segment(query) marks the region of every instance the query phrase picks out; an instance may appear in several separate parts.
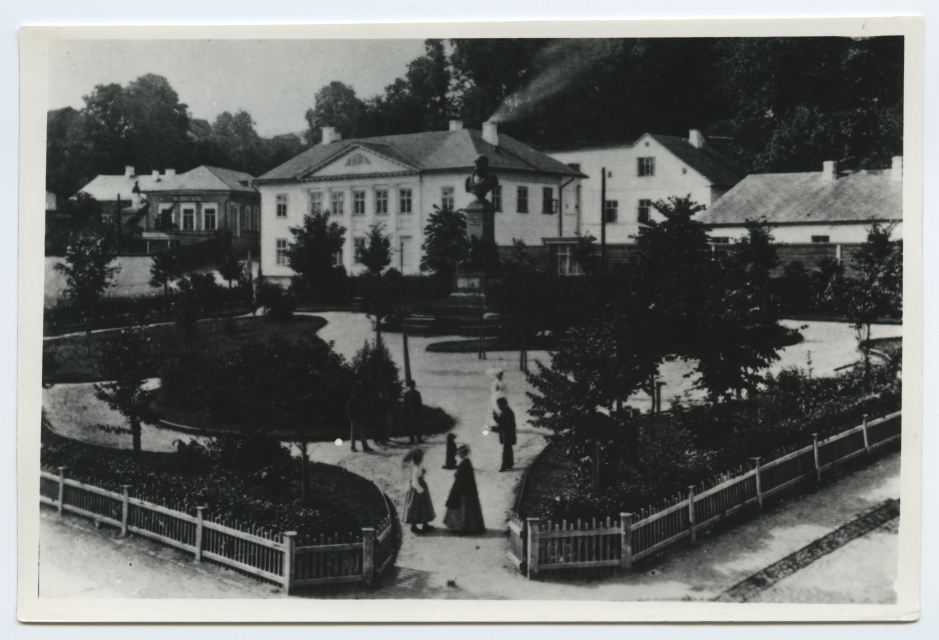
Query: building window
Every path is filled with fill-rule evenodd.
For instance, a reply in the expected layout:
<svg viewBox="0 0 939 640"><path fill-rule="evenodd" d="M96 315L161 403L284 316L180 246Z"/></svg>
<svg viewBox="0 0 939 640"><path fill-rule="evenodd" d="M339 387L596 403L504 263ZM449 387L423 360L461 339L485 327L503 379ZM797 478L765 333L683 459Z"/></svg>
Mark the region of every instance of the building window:
<svg viewBox="0 0 939 640"><path fill-rule="evenodd" d="M573 249L572 245L556 245L552 248L554 249L558 272L558 276L568 276L581 275L582 271L581 267L573 257Z"/></svg>
<svg viewBox="0 0 939 640"><path fill-rule="evenodd" d="M363 254L366 248L366 237L354 238L354 260L356 264L361 264Z"/></svg>
<svg viewBox="0 0 939 640"><path fill-rule="evenodd" d="M176 229L176 225L174 221L174 205L165 205L161 207L157 222L156 231L168 231Z"/></svg>
<svg viewBox="0 0 939 640"><path fill-rule="evenodd" d="M247 207L242 208L238 208L239 229L243 231L248 231L247 217L246 215L247 211Z"/></svg>
<svg viewBox="0 0 939 640"><path fill-rule="evenodd" d="M276 197L276 217L287 217L287 206L288 198L287 194L278 194Z"/></svg>
<svg viewBox="0 0 939 640"><path fill-rule="evenodd" d="M519 186L517 189L517 212L522 213L528 213L528 187Z"/></svg>
<svg viewBox="0 0 939 640"><path fill-rule="evenodd" d="M454 204L455 206L454 197L454 187L442 187L441 194L441 205L442 209L447 210L454 210Z"/></svg>
<svg viewBox="0 0 939 640"><path fill-rule="evenodd" d="M399 192L399 213L411 213L413 200L412 189L408 188L402 188Z"/></svg>
<svg viewBox="0 0 939 640"><path fill-rule="evenodd" d="M316 214L322 212L323 199L322 197L323 195L321 191L313 191L309 193L310 197L310 208L309 210L311 214Z"/></svg>
<svg viewBox="0 0 939 640"><path fill-rule="evenodd" d="M542 213L549 214L555 213L555 202L553 198L553 187L543 187L543 200Z"/></svg>
<svg viewBox="0 0 939 640"><path fill-rule="evenodd" d="M287 239L276 239L276 265L288 265L287 248Z"/></svg>
<svg viewBox="0 0 939 640"><path fill-rule="evenodd" d="M652 201L647 199L641 199L639 202L637 211L638 211L637 219L640 224L649 224L652 206Z"/></svg>
<svg viewBox="0 0 939 640"><path fill-rule="evenodd" d="M353 191L352 195L353 197L353 209L352 211L353 215L365 215L365 207L366 195L364 191Z"/></svg>
<svg viewBox="0 0 939 640"><path fill-rule="evenodd" d="M205 208L204 211L204 229L208 231L212 231L216 230L217 226L217 216L215 208Z"/></svg>
<svg viewBox="0 0 939 640"><path fill-rule="evenodd" d="M340 191L331 192L331 207L333 215L344 215L344 192Z"/></svg>
<svg viewBox="0 0 939 640"><path fill-rule="evenodd" d="M497 185L492 192L492 202L494 209L497 213L502 211L502 185Z"/></svg>
<svg viewBox="0 0 939 640"><path fill-rule="evenodd" d="M655 157L640 157L638 160L637 173L638 177L655 176Z"/></svg>
<svg viewBox="0 0 939 640"><path fill-rule="evenodd" d="M343 265L343 254L342 250L338 250L340 251L335 252L333 256L334 259L333 264L338 267Z"/></svg>
<svg viewBox="0 0 939 640"><path fill-rule="evenodd" d="M614 200L607 200L604 209L604 223L616 223L618 220L618 201Z"/></svg>
<svg viewBox="0 0 939 640"><path fill-rule="evenodd" d="M826 235L815 235L811 236L811 243L830 243L830 236Z"/></svg>
<svg viewBox="0 0 939 640"><path fill-rule="evenodd" d="M388 214L388 189L379 189L375 191L375 214Z"/></svg>
<svg viewBox="0 0 939 640"><path fill-rule="evenodd" d="M183 209L183 231L191 231L195 230L195 208L187 207Z"/></svg>

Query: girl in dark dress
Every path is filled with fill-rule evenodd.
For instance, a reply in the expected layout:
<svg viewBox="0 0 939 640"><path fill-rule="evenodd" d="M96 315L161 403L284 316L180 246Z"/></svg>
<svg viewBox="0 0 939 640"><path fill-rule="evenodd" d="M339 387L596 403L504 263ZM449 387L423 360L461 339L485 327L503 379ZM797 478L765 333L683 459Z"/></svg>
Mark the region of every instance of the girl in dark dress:
<svg viewBox="0 0 939 640"><path fill-rule="evenodd" d="M455 469L457 466L456 458L457 452L456 435L451 433L447 435L446 444L446 455L444 469Z"/></svg>
<svg viewBox="0 0 939 640"><path fill-rule="evenodd" d="M427 484L424 478L426 471L422 464L424 456L424 452L418 448L407 454L404 459L404 466L410 465L410 473L409 488L405 501L405 513L404 522L411 525L411 531L417 534L427 532L435 529L429 523L434 520L436 516ZM416 528L418 524L422 525L421 529Z"/></svg>
<svg viewBox="0 0 939 640"><path fill-rule="evenodd" d="M463 445L458 448L457 452L461 460L456 470L454 483L446 503L447 510L444 520L444 524L453 531L465 534L477 534L485 532L485 526L477 489L473 467L469 458L470 450L467 445Z"/></svg>

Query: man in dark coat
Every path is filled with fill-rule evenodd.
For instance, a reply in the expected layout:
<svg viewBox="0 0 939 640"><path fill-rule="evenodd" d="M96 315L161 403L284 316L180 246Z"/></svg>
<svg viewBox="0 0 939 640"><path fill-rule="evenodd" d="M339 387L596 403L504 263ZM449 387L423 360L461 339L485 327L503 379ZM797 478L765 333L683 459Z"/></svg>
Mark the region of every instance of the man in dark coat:
<svg viewBox="0 0 939 640"><path fill-rule="evenodd" d="M421 394L416 389L416 383L413 379L408 382L408 387L403 396L403 419L410 437L409 443L413 444L422 442L422 437L420 431L420 420L423 406Z"/></svg>
<svg viewBox="0 0 939 640"><path fill-rule="evenodd" d="M500 442L503 446L502 464L499 471L506 471L511 470L514 465L514 456L512 447L516 442L516 425L515 416L505 397L499 397L497 403L500 411L498 413L494 412L493 415L496 425L493 429L499 433Z"/></svg>
<svg viewBox="0 0 939 640"><path fill-rule="evenodd" d="M347 405L347 410L350 422L350 430L351 450L356 452L356 440L361 439L363 451L368 452L373 450L368 444L366 439L364 419L365 415L365 409L359 393L355 391L350 398Z"/></svg>

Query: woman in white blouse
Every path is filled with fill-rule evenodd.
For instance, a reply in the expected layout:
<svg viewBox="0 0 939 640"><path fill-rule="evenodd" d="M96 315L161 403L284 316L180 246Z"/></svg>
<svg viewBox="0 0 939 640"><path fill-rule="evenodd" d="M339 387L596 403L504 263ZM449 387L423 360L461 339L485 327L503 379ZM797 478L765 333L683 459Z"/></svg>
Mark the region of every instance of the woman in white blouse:
<svg viewBox="0 0 939 640"><path fill-rule="evenodd" d="M411 532L417 534L424 533L434 529L430 524L436 517L428 486L424 478L426 470L423 466L424 451L420 449L414 449L405 456L403 463L406 467L410 466L410 479L408 491L405 502L405 513L404 522L411 525ZM419 530L418 525L423 525Z"/></svg>

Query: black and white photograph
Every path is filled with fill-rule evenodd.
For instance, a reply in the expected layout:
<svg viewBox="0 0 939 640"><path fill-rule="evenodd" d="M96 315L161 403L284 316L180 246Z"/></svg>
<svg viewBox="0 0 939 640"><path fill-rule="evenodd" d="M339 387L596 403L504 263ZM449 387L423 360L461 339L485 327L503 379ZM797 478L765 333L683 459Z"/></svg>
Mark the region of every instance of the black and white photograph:
<svg viewBox="0 0 939 640"><path fill-rule="evenodd" d="M543 613L517 620L581 620L576 603L610 605L585 614L599 620L704 620L915 619L919 614L921 378L922 230L922 22L876 20L829 23L659 26L503 28L498 33L429 25L345 32L197 29L37 28L21 33L21 52L38 73L20 80L36 101L35 174L18 216L35 244L21 245L20 315L31 313L31 337L21 331L19 434L20 526L35 532L19 546L35 565L19 579L37 620L122 620L491 621L508 619L491 601L523 601ZM164 608L168 600L191 603L194 610ZM24 292L23 260L34 266Z"/></svg>

